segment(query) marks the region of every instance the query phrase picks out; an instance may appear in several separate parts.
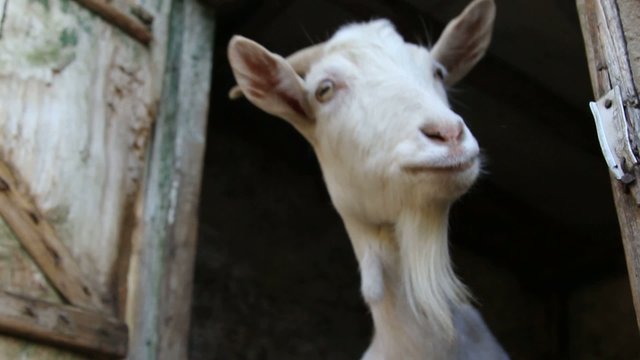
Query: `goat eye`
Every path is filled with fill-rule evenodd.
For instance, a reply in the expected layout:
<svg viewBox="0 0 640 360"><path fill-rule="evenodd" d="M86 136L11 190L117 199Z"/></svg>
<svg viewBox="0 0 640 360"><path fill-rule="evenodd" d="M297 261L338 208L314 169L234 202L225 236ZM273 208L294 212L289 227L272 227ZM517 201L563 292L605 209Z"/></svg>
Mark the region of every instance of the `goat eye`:
<svg viewBox="0 0 640 360"><path fill-rule="evenodd" d="M332 80L326 79L321 81L316 90L315 95L317 100L322 103L329 101L333 97L335 90L335 84Z"/></svg>
<svg viewBox="0 0 640 360"><path fill-rule="evenodd" d="M440 80L443 81L445 76L443 69L439 67L437 67L434 71L434 76L435 78Z"/></svg>

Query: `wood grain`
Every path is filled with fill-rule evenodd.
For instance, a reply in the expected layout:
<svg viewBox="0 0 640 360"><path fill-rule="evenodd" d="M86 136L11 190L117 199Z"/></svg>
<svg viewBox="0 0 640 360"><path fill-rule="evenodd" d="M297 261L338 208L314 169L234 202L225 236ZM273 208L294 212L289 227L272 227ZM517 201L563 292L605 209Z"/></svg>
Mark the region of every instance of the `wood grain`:
<svg viewBox="0 0 640 360"><path fill-rule="evenodd" d="M629 124L632 140L637 138L640 127L640 110L632 104L638 104L638 96L636 90L640 85L634 82L632 68L640 71L640 58L634 58L630 59L625 30L622 25L622 18L629 17L624 21L634 23L636 27L640 25L637 19L631 19L633 11L619 12L618 2L614 0L577 0L577 2L595 98L599 98L615 86L620 86ZM612 189L620 225L637 321L640 328L640 210L632 194L638 192L640 179L635 181L630 192L626 190L615 178L611 177ZM636 9L640 9L640 3L636 1L625 4ZM633 141L633 145L637 148L639 144Z"/></svg>
<svg viewBox="0 0 640 360"><path fill-rule="evenodd" d="M149 146L162 90L168 37L168 20L173 1L153 0L143 2L153 17L153 39L148 47L86 9L89 3L61 0L41 1L10 1L6 11L0 65L0 158L15 166L22 178L16 191L38 207L36 219L46 219L79 268L78 274L88 277L110 315L113 301L120 305L118 315L122 315L128 300L136 296L138 284L131 283L127 289L130 235L141 232L143 209L132 208L144 194ZM36 343L0 336L0 359L75 359L75 355ZM130 324L131 336L140 339L156 338L158 328L140 327ZM62 302L75 299L74 294L83 295L80 279L66 278L74 282L73 292L60 293ZM122 6L120 14L135 24L138 20L127 11L128 2L100 0L113 6ZM54 268L56 258L40 243L35 249ZM19 206L19 211L10 211L18 222L34 222ZM10 287L15 293L41 296L22 285ZM2 234L17 233L1 221ZM67 261L60 276L70 274ZM86 301L82 308L94 308L91 301ZM151 242L145 250L154 248L158 244ZM20 350L20 356L13 356L15 348ZM5 256L0 262L9 263Z"/></svg>
<svg viewBox="0 0 640 360"><path fill-rule="evenodd" d="M0 159L0 215L14 232L21 243L42 271L62 297L71 304L89 309L105 311L96 288L84 275L66 247L57 236L55 231L29 197L24 183L19 180L9 165Z"/></svg>
<svg viewBox="0 0 640 360"><path fill-rule="evenodd" d="M160 333L158 348L159 359L173 359L186 358L188 354L188 338L191 314L191 299L196 248L198 236L198 214L209 105L210 79L214 38L214 14L197 1L189 1L184 4L181 39L175 40L182 43L179 62L181 70L175 84L178 90L172 100L177 110L173 119L166 119L176 123L176 132L173 139L163 139L169 143L173 143L173 153L165 159L171 161L173 168L172 185L169 189L175 196L168 215L167 236L163 260L165 266L160 298L160 311L164 328ZM172 91L164 93L173 96Z"/></svg>
<svg viewBox="0 0 640 360"><path fill-rule="evenodd" d="M126 357L128 342L128 328L122 321L93 312L69 306L57 304L25 297L0 290L0 332L10 335L24 337L36 341L85 353L106 355L110 357Z"/></svg>
<svg viewBox="0 0 640 360"><path fill-rule="evenodd" d="M34 1L12 1L7 9L0 61L0 157L15 166L29 190L29 195L71 253L85 275L112 301L112 290L116 284L114 267L126 261L120 258L120 244L131 239L121 239L123 225L141 223L131 218L131 199L137 198L142 187L153 123L161 91L166 49L166 19L171 2L151 1L144 4L154 10L154 45L147 48L74 2L63 0Z"/></svg>

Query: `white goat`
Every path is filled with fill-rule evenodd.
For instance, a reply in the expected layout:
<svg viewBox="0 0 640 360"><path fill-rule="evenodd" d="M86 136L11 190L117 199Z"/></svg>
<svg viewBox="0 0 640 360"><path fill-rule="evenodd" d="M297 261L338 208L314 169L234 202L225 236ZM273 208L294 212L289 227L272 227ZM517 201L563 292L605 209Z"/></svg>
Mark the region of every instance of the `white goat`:
<svg viewBox="0 0 640 360"><path fill-rule="evenodd" d="M344 26L327 42L300 51L285 59L246 38L235 36L229 44L228 54L238 86L231 93L232 98L243 94L262 110L289 121L309 142L316 152L333 203L343 220L360 265L362 293L371 310L375 328L374 339L362 358L367 360L450 359L507 359L506 355L491 334L478 313L469 303L466 289L453 272L448 251L448 213L452 202L468 190L477 177L480 165L478 144L460 117L450 109L444 88L460 80L485 53L490 41L495 13L494 0L475 0L455 19L449 23L440 39L431 50L405 42L388 21L380 20Z"/></svg>

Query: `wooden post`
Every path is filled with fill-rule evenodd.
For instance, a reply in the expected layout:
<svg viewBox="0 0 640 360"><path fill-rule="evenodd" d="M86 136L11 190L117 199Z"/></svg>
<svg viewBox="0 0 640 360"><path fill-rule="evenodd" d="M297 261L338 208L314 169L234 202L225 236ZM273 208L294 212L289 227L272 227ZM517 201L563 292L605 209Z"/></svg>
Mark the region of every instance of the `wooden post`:
<svg viewBox="0 0 640 360"><path fill-rule="evenodd" d="M640 3L636 0L576 0L582 28L595 98L599 98L616 86L620 87L630 132L629 136L637 154L639 144L637 142L640 125L640 103L636 89L640 88L640 33ZM614 199L617 210L630 280L637 321L640 328L640 209L632 195L633 191L628 191L612 176L611 179ZM640 179L635 180L634 187L640 186Z"/></svg>
<svg viewBox="0 0 640 360"><path fill-rule="evenodd" d="M213 49L214 21L213 12L197 0L172 2L167 49L167 65L163 85L163 93L157 121L146 189L144 209L144 233L140 235L139 244L135 245L131 284L136 291L131 298L131 304L127 307L132 328L132 334L129 359L187 359L193 273L197 236L199 196L205 143Z"/></svg>

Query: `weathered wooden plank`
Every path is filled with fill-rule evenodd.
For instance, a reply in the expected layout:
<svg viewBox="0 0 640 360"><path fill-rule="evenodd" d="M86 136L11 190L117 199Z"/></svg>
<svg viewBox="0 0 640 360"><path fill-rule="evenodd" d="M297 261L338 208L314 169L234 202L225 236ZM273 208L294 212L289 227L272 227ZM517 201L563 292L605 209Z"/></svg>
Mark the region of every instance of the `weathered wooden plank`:
<svg viewBox="0 0 640 360"><path fill-rule="evenodd" d="M640 84L640 25L638 22L640 18L640 7L637 0L618 0L617 3L620 13L624 14L621 18L622 27L624 31L630 63L634 78L635 85Z"/></svg>
<svg viewBox="0 0 640 360"><path fill-rule="evenodd" d="M105 355L113 357L123 357L127 354L128 338L128 328L122 321L77 308L24 297L0 290L0 333L23 337L39 342L71 349L85 353Z"/></svg>
<svg viewBox="0 0 640 360"><path fill-rule="evenodd" d="M120 252L131 240L131 234L141 222L133 207L141 192L153 122L161 93L166 47L166 28L170 1L148 0L143 3L155 15L153 44L147 48L74 2L65 0L9 1L4 12L3 38L0 44L0 157L17 167L34 201L78 264L83 274L90 275L100 294L111 296L114 288L126 283L126 266L123 274L113 268L128 262L128 253Z"/></svg>
<svg viewBox="0 0 640 360"><path fill-rule="evenodd" d="M60 348L42 343L35 342L29 339L2 334L0 332L0 359L17 359L26 360L30 359L39 360L97 360L95 355L82 354L76 351Z"/></svg>
<svg viewBox="0 0 640 360"><path fill-rule="evenodd" d="M617 0L577 0L583 34L585 40L587 55L595 98L599 98L616 85L620 86L630 128L633 134L628 134L632 137L634 148L639 145L635 140L640 129L640 111L637 107L638 97L636 90L640 84L635 83L631 68L640 66L640 58L629 59L625 30L622 26L621 18L631 16L633 12L619 12ZM631 194L624 189L615 178L611 177L614 200L616 205L626 257L629 276L638 325L640 328L640 210ZM636 1L627 5L640 10L640 3ZM638 27L638 19L627 18ZM639 187L638 180L632 187Z"/></svg>
<svg viewBox="0 0 640 360"><path fill-rule="evenodd" d="M104 306L101 302L100 297L95 285L84 275L66 247L58 238L55 231L28 195L27 186L21 181L17 177L7 164L0 158L0 214L13 231L48 279L69 303L90 309L103 310Z"/></svg>
<svg viewBox="0 0 640 360"><path fill-rule="evenodd" d="M198 236L198 215L207 125L214 39L214 14L197 1L188 1L184 3L183 28L181 37L182 49L180 55L181 70L179 77L177 96L173 100L177 106L177 112L174 120L177 124L172 156L174 169L172 192L175 196L167 223L168 236L163 260L165 264L160 300L161 323L163 328L159 337L159 359L172 359L187 358L191 311L191 299L196 248Z"/></svg>
<svg viewBox="0 0 640 360"><path fill-rule="evenodd" d="M168 66L165 73L163 98L157 122L145 199L144 231L134 249L135 272L131 276L137 290L129 311L136 316L131 322L138 328L146 329L144 338L138 337L139 331L134 333L131 340L130 359L187 359L194 257L196 248L199 195L206 134L206 125L209 97L213 44L213 13L196 0L176 1L172 6L167 60Z"/></svg>
<svg viewBox="0 0 640 360"><path fill-rule="evenodd" d="M90 274L100 293L110 296L116 293L117 315L125 313L132 326L132 337L144 348L148 337L154 340L149 346L155 346L161 326L139 326L138 317L147 316L145 307L130 306L139 302L146 304L158 302L159 291L146 291L159 283L137 282L136 269L163 262L144 257L142 262L136 262L140 254L155 254L163 244L150 237L146 243L136 242L143 232L143 188L150 140L163 85L171 1L159 0L143 0L139 3L153 15L153 41L145 47L109 23L100 20L76 2L65 0L3 1L0 56L0 156L12 164L16 164L42 214L55 229L84 274ZM0 336L0 358L48 359L72 357L44 347ZM130 10L126 4L118 9L125 13ZM24 346L24 352L13 352L14 348ZM138 357L133 354L132 359L154 357ZM150 315L158 315L153 308Z"/></svg>
<svg viewBox="0 0 640 360"><path fill-rule="evenodd" d="M58 293L48 281L42 272L34 262L15 235L0 216L0 287L8 291L56 303L62 303L62 299Z"/></svg>

